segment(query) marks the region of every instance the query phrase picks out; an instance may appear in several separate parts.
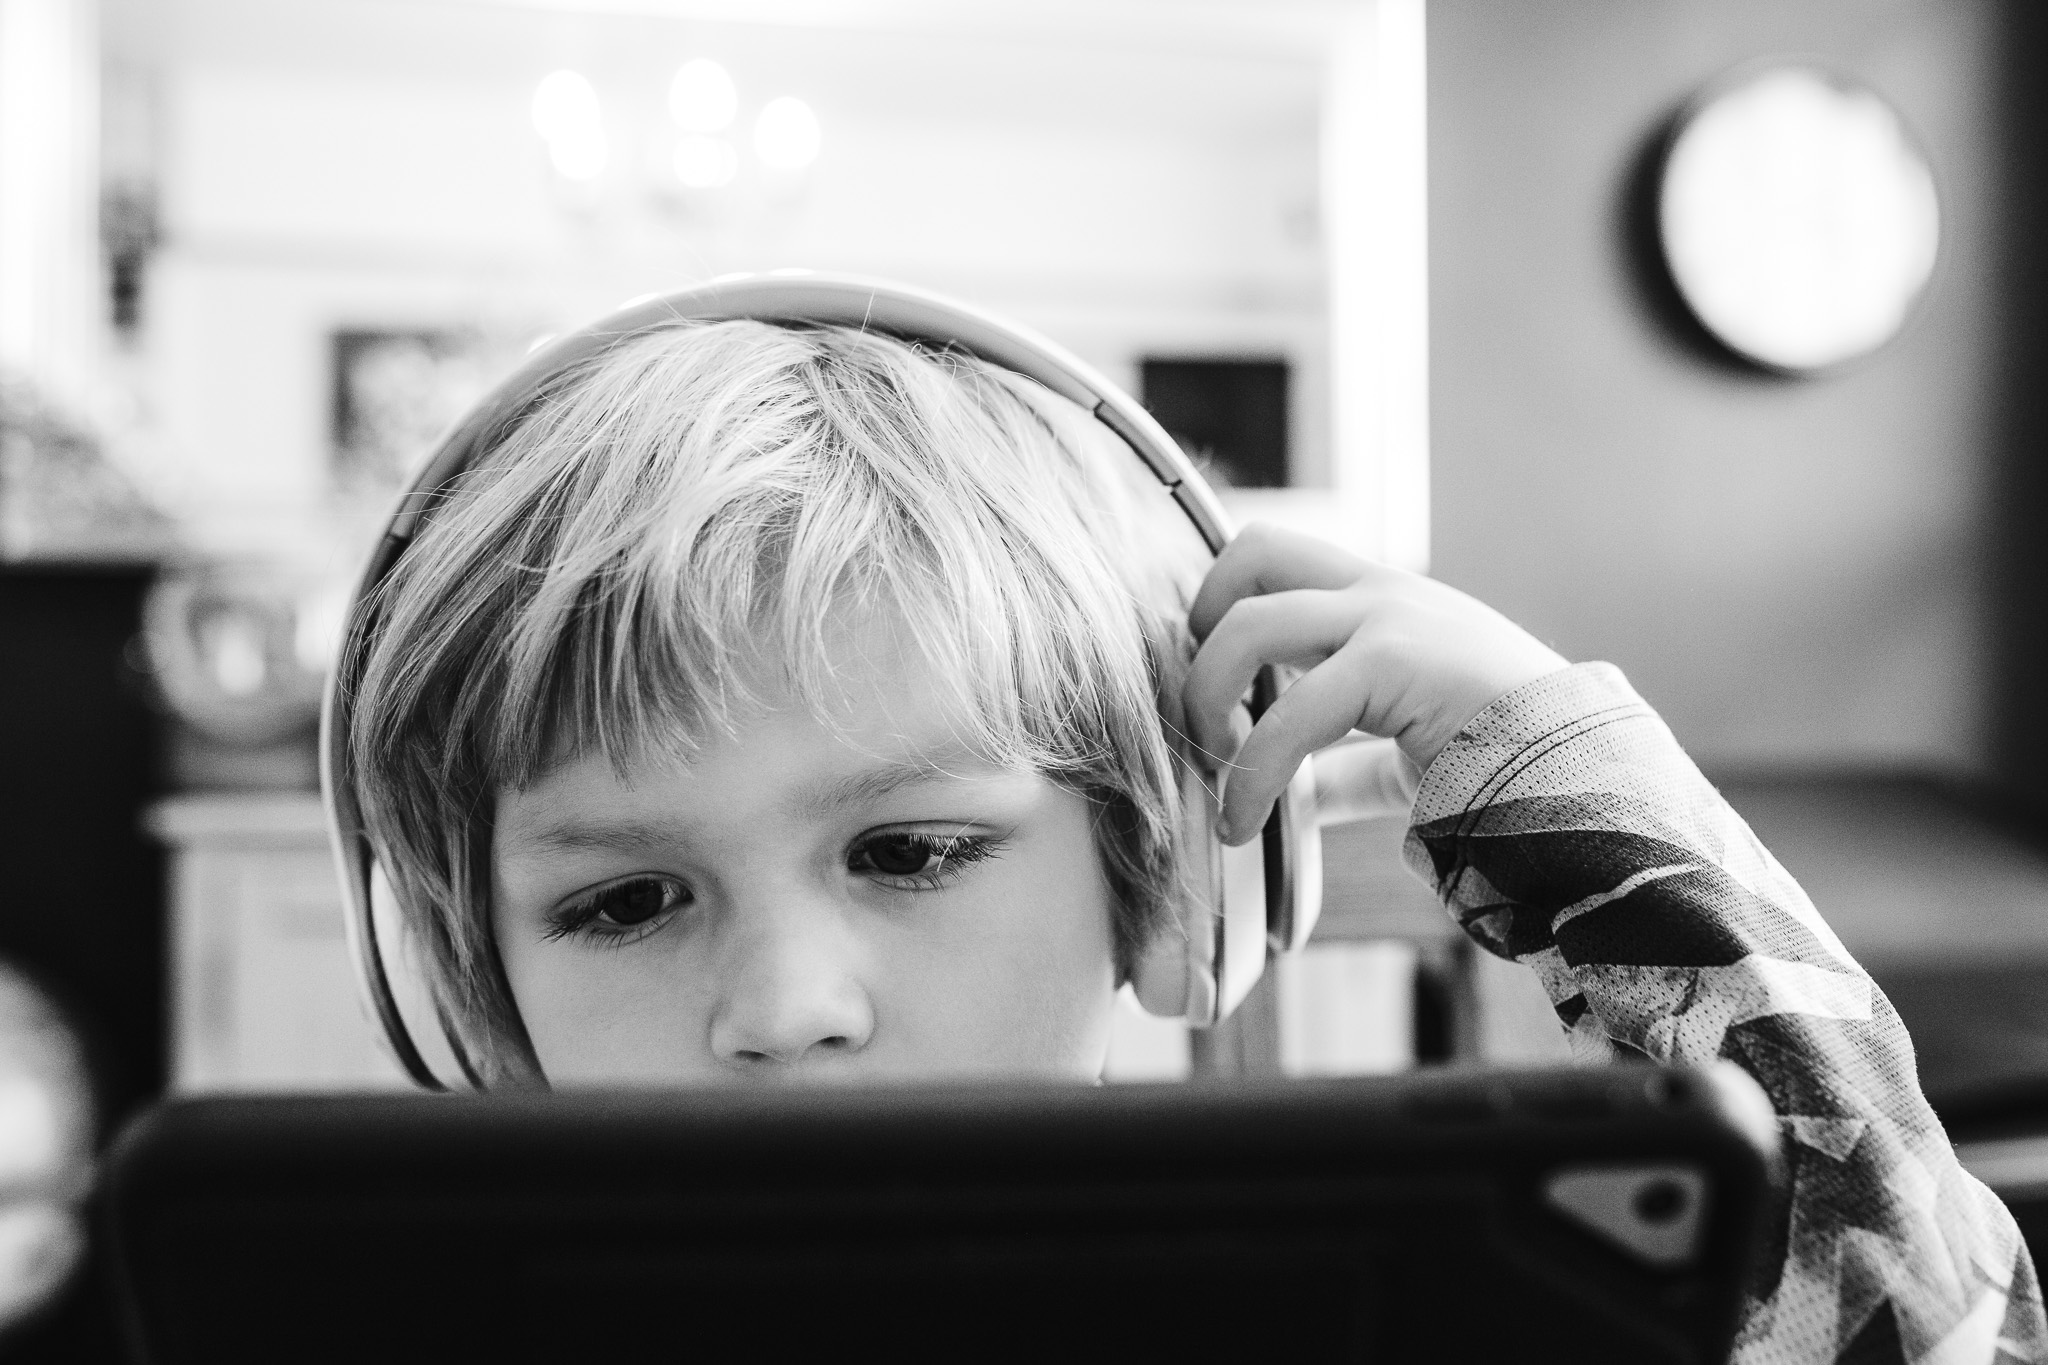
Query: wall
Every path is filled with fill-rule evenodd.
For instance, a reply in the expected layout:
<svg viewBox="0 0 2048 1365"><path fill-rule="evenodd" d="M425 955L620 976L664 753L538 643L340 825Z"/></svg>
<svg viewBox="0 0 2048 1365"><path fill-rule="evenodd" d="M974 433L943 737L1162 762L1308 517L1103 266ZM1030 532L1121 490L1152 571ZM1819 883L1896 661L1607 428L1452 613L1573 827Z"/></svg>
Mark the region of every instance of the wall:
<svg viewBox="0 0 2048 1365"><path fill-rule="evenodd" d="M1434 569L1578 657L1619 663L1706 767L1720 769L1918 767L1980 775L1992 763L1992 494L2000 444L1995 366L2001 200L1994 125L2001 15L1985 0L1435 0L1429 11ZM1873 86L1895 104L1928 153L1943 197L1945 252L1920 314L1890 347L1839 375L1794 383L1741 371L1688 342L1642 282L1627 225L1631 178L1659 125L1705 81L1739 63L1777 53L1816 58Z"/></svg>
<svg viewBox="0 0 2048 1365"><path fill-rule="evenodd" d="M1023 317L1126 380L1143 354L1283 356L1296 364L1294 427L1312 480L1327 444L1321 252L1315 226L1320 55L1293 37L1235 52L1219 39L1148 47L1126 32L1104 47L1059 34L726 25L385 0L179 0L147 25L131 3L109 12L121 72L142 72L161 116L159 161L166 242L150 272L141 350L171 495L216 546L282 549L302 541L326 491L328 338L334 328L479 323L532 337L642 295L734 270L800 265L908 278ZM713 195L688 204L654 200L639 171L658 150L663 91L678 61L711 53L733 68L746 106L783 91L804 94L824 121L826 148L803 185L736 210ZM598 85L615 138L614 170L590 207L563 198L527 120L534 82L558 65L577 65Z"/></svg>
<svg viewBox="0 0 2048 1365"><path fill-rule="evenodd" d="M2036 817L2048 818L2048 710L2041 703L2048 672L2048 632L2041 628L2048 599L2048 537L2041 534L2048 512L2048 400L2048 332L2039 301L2048 296L2048 264L2040 245L2048 240L2048 185L2038 171L2048 157L2048 102L2041 98L2039 73L2048 54L2048 10L2025 0L2011 0L2006 9L1997 92L2000 100L2001 163L2014 171L2003 205L2005 247L1999 275L2002 313L1993 368L2000 386L1995 418L2001 460L1993 493L1999 568L1993 599L1997 669L1990 759L2002 786L2022 799Z"/></svg>

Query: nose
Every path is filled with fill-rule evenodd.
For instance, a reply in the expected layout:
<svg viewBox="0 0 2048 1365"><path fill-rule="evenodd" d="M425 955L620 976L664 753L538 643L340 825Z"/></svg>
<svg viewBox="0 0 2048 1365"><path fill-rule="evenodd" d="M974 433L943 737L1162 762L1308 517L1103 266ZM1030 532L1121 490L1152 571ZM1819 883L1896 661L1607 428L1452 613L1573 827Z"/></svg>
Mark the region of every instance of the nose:
<svg viewBox="0 0 2048 1365"><path fill-rule="evenodd" d="M837 908L793 898L751 914L741 911L720 966L723 989L711 1022L711 1048L717 1060L730 1071L766 1077L852 1057L866 1047L875 1028L872 1004L859 972L859 943Z"/></svg>

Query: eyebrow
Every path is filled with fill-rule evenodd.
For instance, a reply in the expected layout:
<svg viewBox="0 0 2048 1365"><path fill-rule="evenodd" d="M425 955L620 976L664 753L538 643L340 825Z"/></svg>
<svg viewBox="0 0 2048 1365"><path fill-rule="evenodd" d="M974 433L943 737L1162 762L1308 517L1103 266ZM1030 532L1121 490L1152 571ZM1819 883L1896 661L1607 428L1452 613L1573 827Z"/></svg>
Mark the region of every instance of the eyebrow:
<svg viewBox="0 0 2048 1365"><path fill-rule="evenodd" d="M975 780L968 775L955 772L928 758L886 763L827 783L790 802L791 810L807 814L827 813L878 801L908 787L948 780Z"/></svg>
<svg viewBox="0 0 2048 1365"><path fill-rule="evenodd" d="M957 772L929 758L885 763L815 787L792 798L784 807L799 815L821 815L878 801L907 788L936 782L981 780L981 775ZM585 820L571 817L545 825L520 839L521 844L557 850L652 847L674 841L681 832L674 823L658 819ZM986 775L992 777L1008 775L1000 769Z"/></svg>

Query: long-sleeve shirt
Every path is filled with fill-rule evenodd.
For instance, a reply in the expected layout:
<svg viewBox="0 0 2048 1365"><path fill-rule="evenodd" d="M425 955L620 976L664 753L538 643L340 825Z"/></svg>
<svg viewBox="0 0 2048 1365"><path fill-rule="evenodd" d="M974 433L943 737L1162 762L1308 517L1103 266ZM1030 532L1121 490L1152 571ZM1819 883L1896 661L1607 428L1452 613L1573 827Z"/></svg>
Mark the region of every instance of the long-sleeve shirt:
<svg viewBox="0 0 2048 1365"><path fill-rule="evenodd" d="M1582 664L1517 688L1474 719L1423 774L1405 852L1463 929L1486 950L1534 968L1580 1056L1595 1060L1631 1050L1670 1064L1734 1060L1760 1083L1774 1105L1787 1161L1766 1247L1752 1276L1733 1360L1749 1365L1831 1361L1979 1364L2048 1360L2048 1324L2030 1256L2007 1208L1962 1167L1918 1084L1911 1042L1896 1012L1791 878L1686 756L1664 723L1610 664Z"/></svg>

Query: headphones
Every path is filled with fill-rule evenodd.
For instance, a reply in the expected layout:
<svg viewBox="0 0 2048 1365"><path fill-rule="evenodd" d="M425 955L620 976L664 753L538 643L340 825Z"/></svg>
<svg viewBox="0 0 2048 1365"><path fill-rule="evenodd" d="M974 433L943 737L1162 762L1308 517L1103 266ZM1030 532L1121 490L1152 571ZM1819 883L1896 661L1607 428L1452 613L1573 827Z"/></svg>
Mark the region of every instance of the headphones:
<svg viewBox="0 0 2048 1365"><path fill-rule="evenodd" d="M1029 330L938 295L883 281L802 271L724 277L696 288L645 298L542 348L492 390L444 437L398 504L348 606L351 631L374 604L374 595L453 482L506 437L552 378L633 336L682 321L754 320L773 324L857 326L936 351L960 351L1033 380L1091 413L1142 461L1215 555L1231 539L1230 523L1218 500L1177 445L1142 407L1066 350ZM1312 764L1303 763L1255 841L1227 849L1213 832L1217 809L1215 777L1183 764L1183 847L1196 894L1181 897L1179 932L1157 933L1133 971L1133 989L1148 1012L1207 1028L1227 1017L1257 984L1269 955L1301 948L1321 909L1321 855ZM368 650L349 653L330 677L322 711L321 776L329 829L344 891L349 938L366 1004L392 1052L413 1080L426 1089L483 1088L482 1079L440 1000L364 827L357 793L343 776L353 703ZM1254 721L1279 694L1278 673L1262 668L1246 703Z"/></svg>

